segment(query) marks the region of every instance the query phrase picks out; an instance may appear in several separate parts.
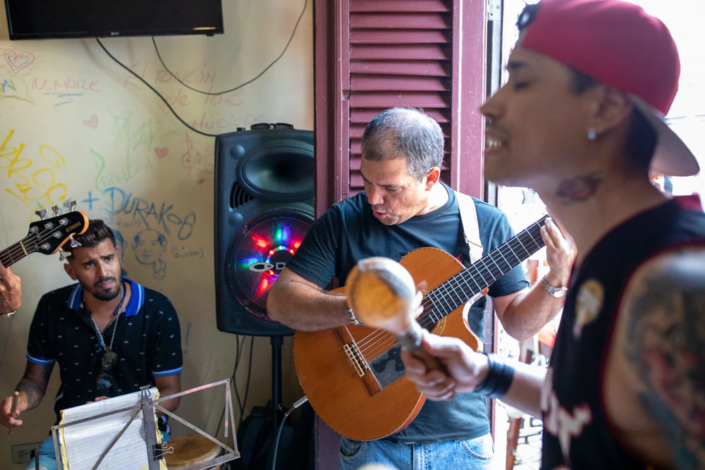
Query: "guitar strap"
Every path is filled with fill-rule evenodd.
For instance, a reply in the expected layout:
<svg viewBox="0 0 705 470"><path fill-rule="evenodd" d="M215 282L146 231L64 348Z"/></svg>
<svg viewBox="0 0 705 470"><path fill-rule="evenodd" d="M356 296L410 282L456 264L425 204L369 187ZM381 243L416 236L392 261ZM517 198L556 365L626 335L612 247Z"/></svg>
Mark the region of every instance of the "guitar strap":
<svg viewBox="0 0 705 470"><path fill-rule="evenodd" d="M463 227L465 239L469 249L471 264L482 258L483 252L483 248L480 237L479 228L479 223L477 217L476 207L472 197L455 191L458 202L461 221Z"/></svg>

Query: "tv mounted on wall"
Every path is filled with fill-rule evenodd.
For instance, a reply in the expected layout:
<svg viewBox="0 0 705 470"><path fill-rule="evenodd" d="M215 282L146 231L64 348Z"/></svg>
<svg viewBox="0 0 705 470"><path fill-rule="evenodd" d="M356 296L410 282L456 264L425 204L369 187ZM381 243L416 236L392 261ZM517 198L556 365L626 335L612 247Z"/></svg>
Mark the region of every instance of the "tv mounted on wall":
<svg viewBox="0 0 705 470"><path fill-rule="evenodd" d="M169 35L196 34L210 35L223 32L222 8L221 0L66 0L59 1L47 0L5 0L10 39L37 39Z"/></svg>

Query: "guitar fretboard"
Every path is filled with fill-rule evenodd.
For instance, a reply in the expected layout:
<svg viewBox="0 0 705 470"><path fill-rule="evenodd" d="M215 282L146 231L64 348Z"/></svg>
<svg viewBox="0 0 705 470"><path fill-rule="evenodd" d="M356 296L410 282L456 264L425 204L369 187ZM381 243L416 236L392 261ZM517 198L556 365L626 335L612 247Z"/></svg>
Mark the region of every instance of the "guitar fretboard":
<svg viewBox="0 0 705 470"><path fill-rule="evenodd" d="M544 246L540 231L549 215L543 217L521 232L464 270L455 275L427 294L426 298L431 304L430 309L426 308L421 317L426 317L429 321L420 323L436 323L482 291L521 263Z"/></svg>
<svg viewBox="0 0 705 470"><path fill-rule="evenodd" d="M10 246L4 250L0 251L0 261L2 262L3 266L8 267L27 256L30 252L27 251L21 241L19 241Z"/></svg>

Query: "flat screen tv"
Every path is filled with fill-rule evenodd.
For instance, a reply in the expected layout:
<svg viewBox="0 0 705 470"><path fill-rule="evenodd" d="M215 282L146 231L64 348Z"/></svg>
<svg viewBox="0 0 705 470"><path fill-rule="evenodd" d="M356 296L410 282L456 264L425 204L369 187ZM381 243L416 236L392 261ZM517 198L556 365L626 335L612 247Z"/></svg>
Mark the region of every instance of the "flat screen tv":
<svg viewBox="0 0 705 470"><path fill-rule="evenodd" d="M222 8L221 0L5 0L10 39L34 39L67 38L200 34L210 35L223 32Z"/></svg>

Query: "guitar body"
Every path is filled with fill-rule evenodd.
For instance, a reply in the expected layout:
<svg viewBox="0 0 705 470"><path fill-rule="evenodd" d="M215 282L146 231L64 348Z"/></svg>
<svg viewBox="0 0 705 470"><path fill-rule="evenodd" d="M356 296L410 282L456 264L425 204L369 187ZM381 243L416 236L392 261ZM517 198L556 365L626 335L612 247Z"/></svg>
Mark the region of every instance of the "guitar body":
<svg viewBox="0 0 705 470"><path fill-rule="evenodd" d="M368 364L388 354L395 345L393 336L385 332L362 326L351 325L317 332L296 332L294 340L294 362L301 386L316 412L335 432L354 440L365 441L378 439L394 434L409 425L417 415L426 399L403 374L382 388L377 383L373 367L361 373L360 364ZM465 268L462 264L449 254L437 248L421 248L408 253L400 262L411 274L420 290L429 292ZM435 334L460 338L473 349L479 351L481 347L480 339L467 327L462 305L436 323L432 330ZM401 374L396 361L397 375ZM349 349L353 342L353 352Z"/></svg>

